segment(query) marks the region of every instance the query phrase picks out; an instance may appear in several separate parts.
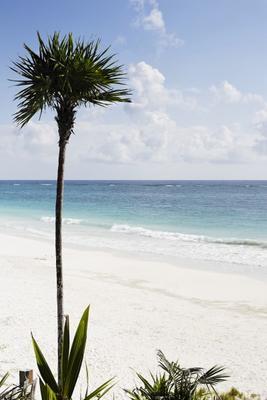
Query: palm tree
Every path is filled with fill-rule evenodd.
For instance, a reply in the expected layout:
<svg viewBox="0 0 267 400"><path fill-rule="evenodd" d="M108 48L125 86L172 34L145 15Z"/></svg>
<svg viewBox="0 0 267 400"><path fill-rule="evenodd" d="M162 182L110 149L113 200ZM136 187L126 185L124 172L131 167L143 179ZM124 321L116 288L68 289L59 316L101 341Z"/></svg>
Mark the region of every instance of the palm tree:
<svg viewBox="0 0 267 400"><path fill-rule="evenodd" d="M59 387L62 382L62 368L61 351L63 336L63 293L62 238L62 214L64 183L64 169L66 149L69 139L73 132L77 108L81 106L95 105L104 106L119 102L130 102L130 92L124 85L125 74L122 66L117 63L113 54L109 55L109 47L101 52L99 40L87 43L80 39L74 42L71 32L62 38L57 32L48 37L47 44L43 40L38 32L38 52L34 51L25 44L26 56L20 58L12 64L11 69L21 77L13 81L21 88L14 98L18 101L18 109L14 116L14 120L21 128L27 124L37 112L41 114L47 107L55 111L55 118L58 127L59 145L56 198L55 213L55 240L56 262L57 292L58 355L58 373Z"/></svg>

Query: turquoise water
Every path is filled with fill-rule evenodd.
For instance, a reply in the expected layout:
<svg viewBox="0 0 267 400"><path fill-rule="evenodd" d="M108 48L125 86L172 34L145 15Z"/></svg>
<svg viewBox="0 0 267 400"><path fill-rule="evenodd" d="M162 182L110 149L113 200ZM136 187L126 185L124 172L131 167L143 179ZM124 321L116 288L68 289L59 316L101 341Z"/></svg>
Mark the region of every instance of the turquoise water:
<svg viewBox="0 0 267 400"><path fill-rule="evenodd" d="M223 261L244 265L267 266L267 181L67 181L65 185L64 226L66 242L92 247L120 249L177 257L186 257L205 260ZM21 232L25 234L48 238L53 236L55 181L0 181L0 229Z"/></svg>

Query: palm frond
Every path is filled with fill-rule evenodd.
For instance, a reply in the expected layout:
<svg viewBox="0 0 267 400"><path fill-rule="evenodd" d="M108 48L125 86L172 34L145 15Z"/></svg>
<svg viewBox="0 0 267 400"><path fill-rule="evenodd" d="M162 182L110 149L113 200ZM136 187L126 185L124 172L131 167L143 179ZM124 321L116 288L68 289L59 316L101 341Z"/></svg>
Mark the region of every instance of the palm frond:
<svg viewBox="0 0 267 400"><path fill-rule="evenodd" d="M219 397L214 387L219 383L224 381L227 377L224 367L215 366L206 371L202 368L198 367L186 368L182 368L178 361L172 362L168 361L163 352L159 350L157 353L159 361L159 367L164 371L163 374L156 375L150 374L150 381L145 378L141 375L137 373L138 378L141 380L142 386L137 386L132 390L125 390L128 396L132 400L156 400L160 399L165 400L205 400L208 398Z"/></svg>
<svg viewBox="0 0 267 400"><path fill-rule="evenodd" d="M13 62L10 68L20 77L13 80L20 89L14 98L18 103L18 110L14 115L15 122L22 127L37 113L41 113L48 107L56 110L61 106L68 104L73 111L77 106L90 104L105 106L112 103L121 102L129 102L131 93L125 86L126 75L121 64L119 65L114 55L109 53L110 47L100 50L100 40L92 41L87 43L79 39L75 42L71 33L62 37L57 31L45 42L37 32L38 46L37 51L32 50L28 45L24 45L26 55Z"/></svg>
<svg viewBox="0 0 267 400"><path fill-rule="evenodd" d="M206 371L201 375L198 377L198 381L200 384L213 386L217 384L226 380L230 377L225 372L225 368L220 366L213 366L213 367Z"/></svg>

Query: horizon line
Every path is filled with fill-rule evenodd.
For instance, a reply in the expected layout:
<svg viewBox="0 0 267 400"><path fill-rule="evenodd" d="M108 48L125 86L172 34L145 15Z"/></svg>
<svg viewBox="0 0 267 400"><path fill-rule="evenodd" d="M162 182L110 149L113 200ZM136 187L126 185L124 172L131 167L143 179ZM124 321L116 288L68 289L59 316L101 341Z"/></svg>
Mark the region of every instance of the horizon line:
<svg viewBox="0 0 267 400"><path fill-rule="evenodd" d="M71 182L75 181L86 182L106 182L110 181L115 182L151 182L165 182L163 181L175 182L179 181L190 182L198 181L205 182L243 182L241 181L248 182L267 182L267 179L65 179L64 182ZM57 179L0 179L0 182L45 182L43 181L50 182L57 182Z"/></svg>

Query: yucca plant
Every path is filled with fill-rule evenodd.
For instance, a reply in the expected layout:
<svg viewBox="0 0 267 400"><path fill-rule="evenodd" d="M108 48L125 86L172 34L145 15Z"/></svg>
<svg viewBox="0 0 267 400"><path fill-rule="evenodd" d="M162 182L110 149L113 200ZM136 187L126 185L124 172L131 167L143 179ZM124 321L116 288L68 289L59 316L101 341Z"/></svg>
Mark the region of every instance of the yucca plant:
<svg viewBox="0 0 267 400"><path fill-rule="evenodd" d="M35 339L32 335L33 346L40 375L40 387L42 400L71 400L79 377L81 368L83 362L86 344L89 312L89 307L87 307L82 316L77 328L72 344L70 344L70 336L69 317L65 318L63 341L62 352L61 356L62 362L62 374L61 379L62 385L59 385ZM114 381L113 378L105 382L92 392L88 394L88 387L86 390L86 394L82 400L89 400L95 398L99 399L107 393L114 385Z"/></svg>
<svg viewBox="0 0 267 400"><path fill-rule="evenodd" d="M141 386L137 386L132 390L125 390L131 400L197 400L204 399L211 394L219 397L215 389L217 384L226 380L228 376L224 373L225 369L219 366L215 366L207 370L198 367L190 368L182 368L178 362L169 362L164 355L162 351L158 351L159 367L164 371L159 375L150 374L151 378L150 382L138 373L137 375L142 384ZM198 389L204 388L206 389L202 391Z"/></svg>

